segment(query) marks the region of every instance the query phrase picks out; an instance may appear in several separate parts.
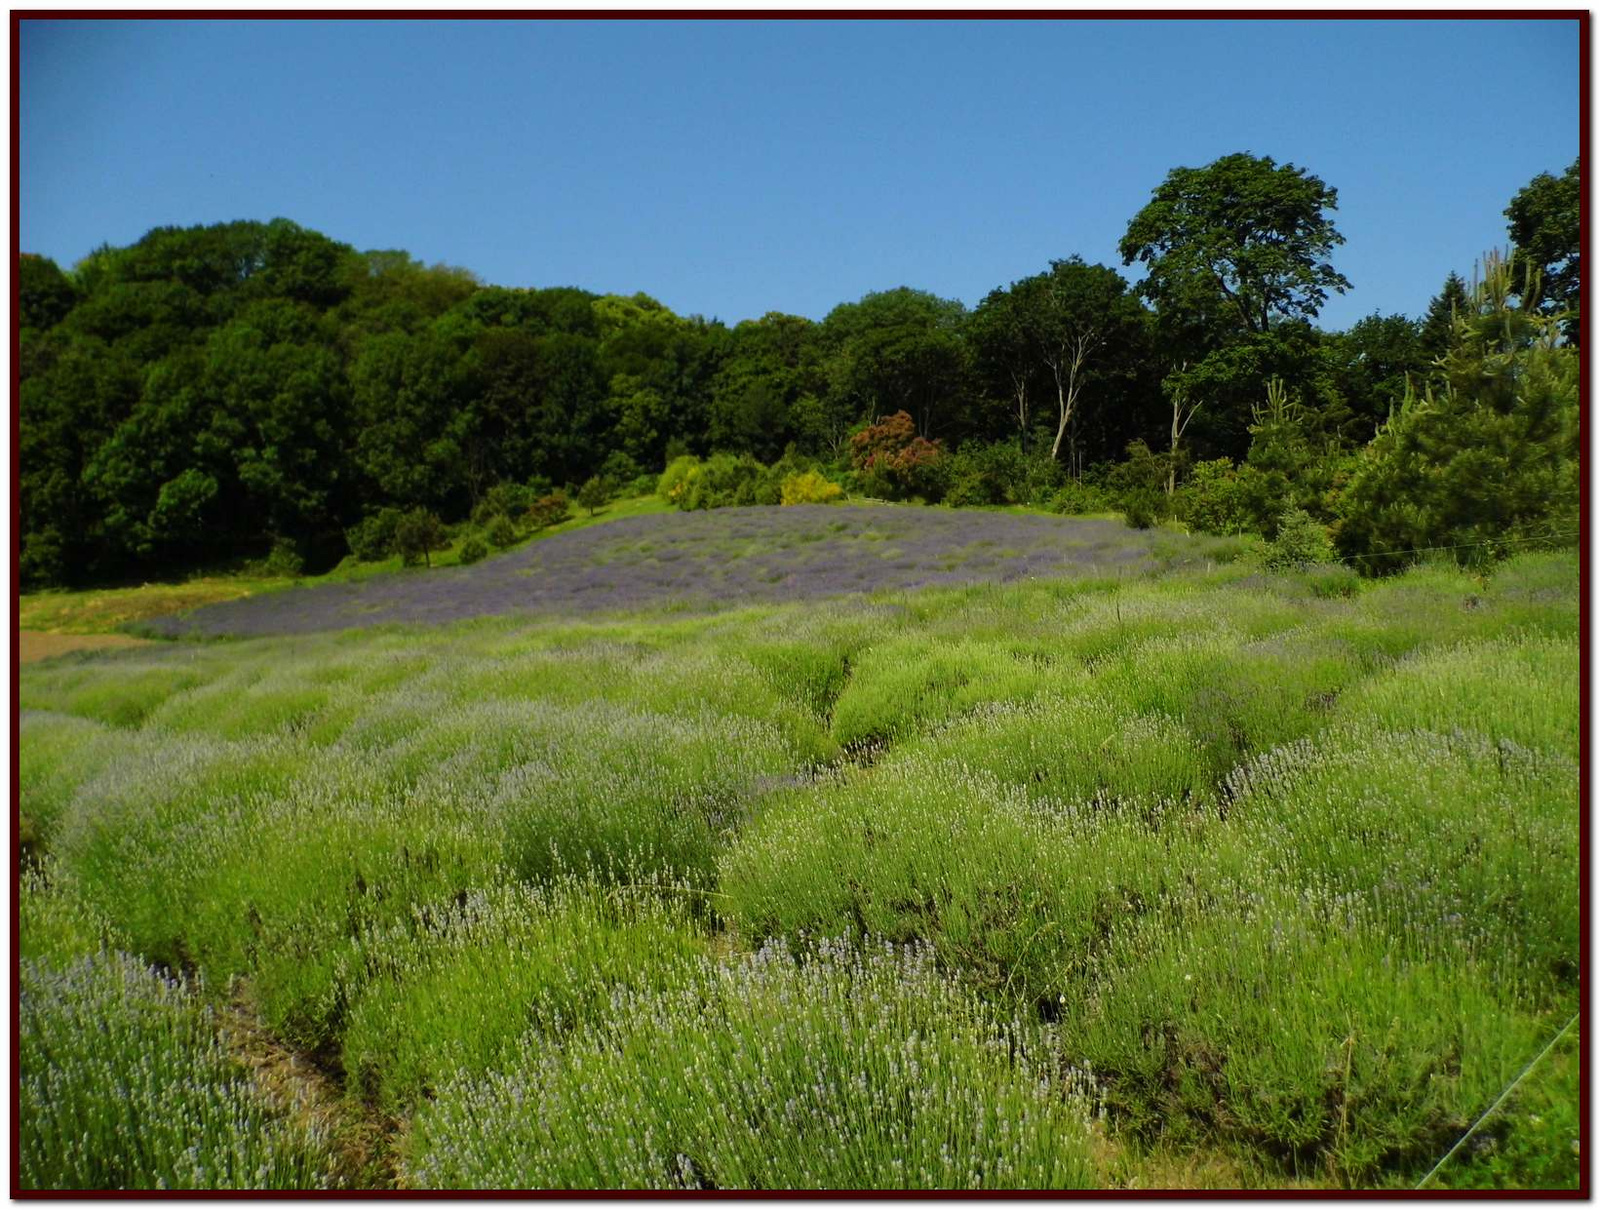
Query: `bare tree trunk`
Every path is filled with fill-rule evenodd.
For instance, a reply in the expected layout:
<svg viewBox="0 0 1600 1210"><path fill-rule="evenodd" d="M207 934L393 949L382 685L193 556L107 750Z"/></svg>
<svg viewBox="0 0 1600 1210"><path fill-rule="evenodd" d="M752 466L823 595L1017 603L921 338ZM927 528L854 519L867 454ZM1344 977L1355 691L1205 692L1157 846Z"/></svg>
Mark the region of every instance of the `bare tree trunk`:
<svg viewBox="0 0 1600 1210"><path fill-rule="evenodd" d="M1059 450L1074 412L1078 396L1081 390L1080 373L1090 351L1098 342L1092 330L1075 335L1057 357L1050 362L1058 390L1058 428L1051 452L1052 460L1059 460Z"/></svg>
<svg viewBox="0 0 1600 1210"><path fill-rule="evenodd" d="M1174 495L1179 435L1179 408L1175 394L1172 419L1169 455L1169 471L1166 489L1166 494L1169 499Z"/></svg>
<svg viewBox="0 0 1600 1210"><path fill-rule="evenodd" d="M1175 492L1176 467L1180 440L1193 417L1201 406L1199 402L1185 408L1186 394L1182 389L1173 389L1172 394L1172 405L1171 436L1169 455L1169 472L1166 493L1170 500Z"/></svg>
<svg viewBox="0 0 1600 1210"><path fill-rule="evenodd" d="M1058 377L1058 398L1059 420L1057 432L1052 447L1051 453L1052 459L1059 460L1059 451L1075 399L1075 393L1068 388L1064 389Z"/></svg>
<svg viewBox="0 0 1600 1210"><path fill-rule="evenodd" d="M1027 454L1028 432L1028 408L1026 375L1019 375L1013 372L1012 377L1015 404L1019 425L1020 442L1023 454Z"/></svg>

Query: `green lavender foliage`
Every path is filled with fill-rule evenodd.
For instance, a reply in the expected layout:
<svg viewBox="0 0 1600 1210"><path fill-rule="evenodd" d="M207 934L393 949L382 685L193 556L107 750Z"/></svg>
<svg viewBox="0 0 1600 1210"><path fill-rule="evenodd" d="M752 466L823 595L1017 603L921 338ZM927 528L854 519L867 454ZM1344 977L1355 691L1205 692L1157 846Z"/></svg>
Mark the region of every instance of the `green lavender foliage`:
<svg viewBox="0 0 1600 1210"><path fill-rule="evenodd" d="M18 885L18 919L19 959L46 962L59 966L102 951L121 948L123 940L118 929L90 905L81 888L51 860L26 868L20 873Z"/></svg>
<svg viewBox="0 0 1600 1210"><path fill-rule="evenodd" d="M1570 1014L1577 991L1577 570L1571 552L1537 552L1477 572L1443 561L1360 584L1242 564L884 593L819 605L536 621L516 618L72 657L22 669L21 807L33 867L22 885L22 958L58 972L114 948L204 979L192 1007L242 977L266 1027L288 1044L340 1059L351 1103L407 1123L406 1177L418 1183L590 1185L1075 1184L1094 1179L1078 1143L1043 1154L1033 1129L1078 1139L1084 1114L1061 1078L1105 1108L1111 1137L1138 1146L1245 1151L1273 1171L1326 1184L1400 1184L1417 1177ZM109 1076L61 1085L62 1052L25 1051L24 1079L58 1081L64 1114L98 1114ZM808 1046L844 1076L807 1101ZM1015 1130L1004 1147L971 1132L992 1102ZM1512 1185L1555 1169L1519 1159L1483 1179ZM864 1017L840 987L887 996ZM760 1004L799 1005L794 1034ZM983 1039L1005 1022L1005 1063ZM815 937L857 937L819 957ZM260 1167L242 1142L238 1175Z"/></svg>
<svg viewBox="0 0 1600 1210"><path fill-rule="evenodd" d="M426 1187L739 1189L856 1188L1060 1189L1090 1186L1084 1109L1029 1049L1017 1026L999 1023L937 971L929 951L823 941L807 947L801 961L773 948L724 964L704 962L661 991L618 991L606 1020L581 1030L559 1051L534 1041L500 1074L452 1083L418 1115L410 1145L409 1182Z"/></svg>
<svg viewBox="0 0 1600 1210"><path fill-rule="evenodd" d="M706 950L693 919L694 888L679 885L663 896L585 879L538 887L516 884L468 893L460 902L418 911L418 928L399 924L369 931L359 945L359 970L348 981L359 988L343 1037L342 1064L353 1092L391 1113L407 1112L448 1080L481 1077L512 1059L523 1036L536 1028L558 1045L564 1031L604 1015L615 988L663 986L675 969Z"/></svg>
<svg viewBox="0 0 1600 1210"><path fill-rule="evenodd" d="M24 1189L297 1189L325 1187L328 1164L323 1141L311 1131L278 1117L218 1046L211 1017L182 986L166 981L127 955L102 952L62 966L27 960L20 967L19 1038L20 1177Z"/></svg>
<svg viewBox="0 0 1600 1210"><path fill-rule="evenodd" d="M79 789L116 759L139 745L137 739L128 733L82 716L24 709L19 720L18 786L18 829L24 846L48 850L63 816Z"/></svg>
<svg viewBox="0 0 1600 1210"><path fill-rule="evenodd" d="M1218 1141L1280 1163L1284 1171L1336 1185L1367 1185L1385 1168L1420 1176L1537 1049L1547 1019L1516 991L1516 965L1436 952L1427 960L1412 957L1358 911L1318 892L1252 891L1227 907L1213 905L1128 931L1084 1011L1064 1016L1063 1044L1096 1071L1109 1111L1128 1133L1183 1147Z"/></svg>

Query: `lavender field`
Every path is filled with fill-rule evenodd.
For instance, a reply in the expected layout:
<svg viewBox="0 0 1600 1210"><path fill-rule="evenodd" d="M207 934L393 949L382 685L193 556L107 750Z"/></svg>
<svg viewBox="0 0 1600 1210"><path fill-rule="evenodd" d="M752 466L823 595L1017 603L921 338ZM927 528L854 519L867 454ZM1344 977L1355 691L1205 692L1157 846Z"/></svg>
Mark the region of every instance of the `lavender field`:
<svg viewBox="0 0 1600 1210"><path fill-rule="evenodd" d="M365 627L383 623L440 624L473 617L526 612L563 615L648 608L703 610L721 605L801 600L845 594L1068 575L1113 575L1138 572L1236 545L1213 539L1187 539L1160 531L1136 531L1114 521L920 508L799 506L778 509L755 507L637 517L559 535L473 567L441 569L252 597L149 623L148 632L161 635L249 636Z"/></svg>
<svg viewBox="0 0 1600 1210"><path fill-rule="evenodd" d="M639 518L552 538L478 566L267 594L172 620L169 634L255 636L62 655L21 669L21 1181L24 1188L1007 1189L1575 1187L1578 1122L1578 563L1572 551L1520 555L1480 575L1437 564L1373 582L1336 567L1269 573L1228 544L1086 521L902 509L773 509ZM1461 1134L1552 1038L1550 1054L1463 1151L1429 1172Z"/></svg>

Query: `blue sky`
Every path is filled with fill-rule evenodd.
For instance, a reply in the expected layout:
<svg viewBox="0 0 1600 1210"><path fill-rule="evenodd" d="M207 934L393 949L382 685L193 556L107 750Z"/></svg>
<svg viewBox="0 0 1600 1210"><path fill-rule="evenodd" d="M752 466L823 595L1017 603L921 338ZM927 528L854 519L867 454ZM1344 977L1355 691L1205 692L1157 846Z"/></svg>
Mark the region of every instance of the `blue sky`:
<svg viewBox="0 0 1600 1210"><path fill-rule="evenodd" d="M820 318L836 303L906 283L974 304L989 290L1072 254L1120 267L1115 244L1169 169L1243 150L1307 168L1340 191L1335 223L1348 240L1333 259L1355 288L1324 308L1322 324L1340 328L1375 310L1419 314L1451 268L1468 274L1478 253L1506 239L1503 208L1537 172L1561 172L1579 153L1577 21L558 21L69 21L21 22L21 247L70 265L101 243L130 244L151 227L284 216L361 248L402 248L427 261L463 265L493 284L649 292L676 310L736 321L775 309Z"/></svg>

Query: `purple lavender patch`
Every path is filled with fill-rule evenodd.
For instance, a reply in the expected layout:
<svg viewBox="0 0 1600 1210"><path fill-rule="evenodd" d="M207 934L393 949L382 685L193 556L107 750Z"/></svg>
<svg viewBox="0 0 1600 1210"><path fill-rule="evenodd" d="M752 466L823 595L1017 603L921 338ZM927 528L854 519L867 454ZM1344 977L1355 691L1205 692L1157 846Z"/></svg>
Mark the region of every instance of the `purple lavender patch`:
<svg viewBox="0 0 1600 1210"><path fill-rule="evenodd" d="M573 531L469 567L409 571L357 583L293 589L222 603L153 621L149 629L171 637L306 633L386 624L440 624L480 616L519 613L573 615L671 605L697 611L758 602L783 602L865 592L1068 575L1091 575L1152 566L1155 535L1110 521L955 510L810 505L656 514Z"/></svg>

